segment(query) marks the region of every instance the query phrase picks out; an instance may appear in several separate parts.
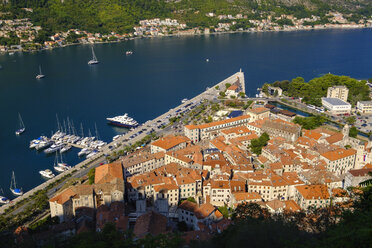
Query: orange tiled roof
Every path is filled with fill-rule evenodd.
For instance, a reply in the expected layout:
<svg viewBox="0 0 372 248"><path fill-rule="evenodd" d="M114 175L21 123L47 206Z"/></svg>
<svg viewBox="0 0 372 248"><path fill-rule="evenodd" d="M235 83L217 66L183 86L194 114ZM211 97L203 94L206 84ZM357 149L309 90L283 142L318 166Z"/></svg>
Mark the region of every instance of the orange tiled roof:
<svg viewBox="0 0 372 248"><path fill-rule="evenodd" d="M341 133L337 133L335 134L330 136L326 138L326 140L329 144L333 144L342 140L343 140L343 134Z"/></svg>
<svg viewBox="0 0 372 248"><path fill-rule="evenodd" d="M100 166L95 169L95 181L94 179L95 184L107 183L112 181L113 179L117 178L123 180L124 180L123 174L123 170L122 166L120 162L116 162L116 163L107 164Z"/></svg>
<svg viewBox="0 0 372 248"><path fill-rule="evenodd" d="M133 233L139 238L141 238L150 233L153 235L157 235L165 232L166 231L167 219L166 217L160 214L151 211L137 218L134 228Z"/></svg>
<svg viewBox="0 0 372 248"><path fill-rule="evenodd" d="M211 184L211 188L217 188L226 189L230 189L229 181L212 181Z"/></svg>
<svg viewBox="0 0 372 248"><path fill-rule="evenodd" d="M249 119L250 117L250 115L244 115L240 116L224 120L214 122L198 125L187 125L184 127L190 130L193 129L202 129L215 126L224 124L229 123L240 120Z"/></svg>
<svg viewBox="0 0 372 248"><path fill-rule="evenodd" d="M315 199L329 199L330 197L327 186L325 185L299 185L301 186L296 186L296 188L300 193L306 200Z"/></svg>
<svg viewBox="0 0 372 248"><path fill-rule="evenodd" d="M307 129L303 130L303 136L316 140L319 140L322 136L322 134L313 130L305 130Z"/></svg>
<svg viewBox="0 0 372 248"><path fill-rule="evenodd" d="M362 169L372 169L372 164L370 163L369 163L365 165Z"/></svg>
<svg viewBox="0 0 372 248"><path fill-rule="evenodd" d="M227 90L229 90L236 91L238 88L238 86L234 84L230 86Z"/></svg>
<svg viewBox="0 0 372 248"><path fill-rule="evenodd" d="M300 206L293 200L289 200L285 201L285 210L289 211L296 212L301 210Z"/></svg>
<svg viewBox="0 0 372 248"><path fill-rule="evenodd" d="M59 204L63 204L69 200L74 196L76 195L75 190L74 192L72 188L67 188L67 189L63 191L59 194L49 200L51 202L57 202Z"/></svg>
<svg viewBox="0 0 372 248"><path fill-rule="evenodd" d="M217 218L221 218L223 217L219 210L217 210L214 206L209 203L207 203L200 205L200 207L196 210L195 214L198 219L203 219L207 217L215 211L215 214Z"/></svg>
<svg viewBox="0 0 372 248"><path fill-rule="evenodd" d="M234 133L237 134L241 134L250 133L251 131L245 126L236 126L238 127L234 127L222 130L221 132L225 134L230 134Z"/></svg>
<svg viewBox="0 0 372 248"><path fill-rule="evenodd" d="M349 149L340 148L338 149L333 151L329 151L322 154L320 155L326 158L331 161L339 160L340 159L351 156L356 154L356 150L355 150L351 148Z"/></svg>
<svg viewBox="0 0 372 248"><path fill-rule="evenodd" d="M249 110L249 112L253 113L258 114L264 113L269 111L269 109L264 107L257 107L259 108L254 108Z"/></svg>
<svg viewBox="0 0 372 248"><path fill-rule="evenodd" d="M261 195L255 192L247 193L249 192L237 192L232 194L234 195L236 201L247 201L252 200L261 199Z"/></svg>
<svg viewBox="0 0 372 248"><path fill-rule="evenodd" d="M151 145L160 147L166 150L170 149L182 143L191 141L190 140L190 139L184 136L177 136L170 135L163 137L153 142Z"/></svg>

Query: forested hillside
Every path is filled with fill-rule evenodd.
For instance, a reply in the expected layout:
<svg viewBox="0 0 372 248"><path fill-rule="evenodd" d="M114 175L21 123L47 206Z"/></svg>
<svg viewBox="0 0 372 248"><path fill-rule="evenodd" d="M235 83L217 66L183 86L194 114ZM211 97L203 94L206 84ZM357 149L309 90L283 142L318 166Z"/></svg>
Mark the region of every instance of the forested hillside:
<svg viewBox="0 0 372 248"><path fill-rule="evenodd" d="M372 2L367 0L357 0L353 1L345 0L186 0L176 1L154 0L9 0L7 4L3 4L0 8L0 12L9 12L14 17L30 17L34 24L42 26L48 33L66 30L70 28L77 28L88 31L106 33L113 31L122 33L132 31L132 27L142 19L160 17L158 18L171 17L185 22L191 27L196 26L205 27L216 24L219 19L207 17L206 13L212 12L217 15L222 14L230 14L234 15L240 13L248 16L248 19L260 19L265 18L269 15L275 16L279 16L283 14L292 14L298 18L311 17L311 15L317 15L323 17L330 11L339 11L347 15L349 19L353 19L358 20L365 17L370 18L372 14ZM31 8L32 12L24 10L23 8Z"/></svg>

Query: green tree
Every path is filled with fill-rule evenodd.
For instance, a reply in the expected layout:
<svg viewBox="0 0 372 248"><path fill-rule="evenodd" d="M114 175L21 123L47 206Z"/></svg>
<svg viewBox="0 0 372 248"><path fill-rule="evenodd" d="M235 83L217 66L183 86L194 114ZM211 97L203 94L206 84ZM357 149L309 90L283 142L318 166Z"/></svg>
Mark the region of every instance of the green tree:
<svg viewBox="0 0 372 248"><path fill-rule="evenodd" d="M260 155L262 151L262 148L267 145L267 143L269 140L270 139L268 134L265 131L259 138L251 140L251 143L249 147L254 154Z"/></svg>
<svg viewBox="0 0 372 248"><path fill-rule="evenodd" d="M262 88L262 92L263 92L267 95L269 95L268 88L269 90L269 84L265 83Z"/></svg>
<svg viewBox="0 0 372 248"><path fill-rule="evenodd" d="M326 120L326 118L322 116L318 115L317 116L303 117L296 116L293 121L293 122L302 126L302 128L310 130L314 129L322 125Z"/></svg>
<svg viewBox="0 0 372 248"><path fill-rule="evenodd" d="M224 217L224 218L228 218L230 214L229 215L229 211L227 207L228 206L221 206L219 207L218 208L218 209Z"/></svg>
<svg viewBox="0 0 372 248"><path fill-rule="evenodd" d="M350 116L346 118L346 122L351 125L353 125L356 121L356 117L354 116Z"/></svg>
<svg viewBox="0 0 372 248"><path fill-rule="evenodd" d="M90 185L92 185L94 183L95 177L95 168L93 168L89 170L88 175L88 180Z"/></svg>
<svg viewBox="0 0 372 248"><path fill-rule="evenodd" d="M351 127L349 131L349 136L355 138L356 138L358 134L358 131L356 127Z"/></svg>

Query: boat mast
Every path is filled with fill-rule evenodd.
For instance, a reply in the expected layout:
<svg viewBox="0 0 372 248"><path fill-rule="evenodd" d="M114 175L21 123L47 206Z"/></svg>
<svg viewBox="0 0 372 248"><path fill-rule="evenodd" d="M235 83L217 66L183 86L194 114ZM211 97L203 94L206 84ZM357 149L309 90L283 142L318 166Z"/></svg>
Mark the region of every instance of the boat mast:
<svg viewBox="0 0 372 248"><path fill-rule="evenodd" d="M67 134L66 122L67 121L63 120L64 129L64 133Z"/></svg>
<svg viewBox="0 0 372 248"><path fill-rule="evenodd" d="M23 121L21 117L20 113L18 113L19 117L20 124L20 128L25 128Z"/></svg>
<svg viewBox="0 0 372 248"><path fill-rule="evenodd" d="M60 160L62 164L63 162L63 156L61 152L60 153L61 160Z"/></svg>
<svg viewBox="0 0 372 248"><path fill-rule="evenodd" d="M84 138L83 126L81 122L80 128L81 130L81 137Z"/></svg>
<svg viewBox="0 0 372 248"><path fill-rule="evenodd" d="M92 50L93 60L96 61L97 61L97 59L92 45Z"/></svg>
<svg viewBox="0 0 372 248"><path fill-rule="evenodd" d="M56 154L54 162L54 166L56 166L58 163L58 153L56 150Z"/></svg>
<svg viewBox="0 0 372 248"><path fill-rule="evenodd" d="M42 75L41 66L39 64L39 70L40 74L38 75Z"/></svg>
<svg viewBox="0 0 372 248"><path fill-rule="evenodd" d="M62 129L60 124L59 121L58 114L56 113L57 126L57 130L60 131L62 130L60 129Z"/></svg>
<svg viewBox="0 0 372 248"><path fill-rule="evenodd" d="M97 126L95 122L95 129L96 135L96 139L99 140L99 136Z"/></svg>
<svg viewBox="0 0 372 248"><path fill-rule="evenodd" d="M12 176L10 189L16 189L17 185L16 187L16 183L14 171L12 171Z"/></svg>
<svg viewBox="0 0 372 248"><path fill-rule="evenodd" d="M71 134L71 127L69 119L69 117L67 117L67 122L68 130L68 134Z"/></svg>

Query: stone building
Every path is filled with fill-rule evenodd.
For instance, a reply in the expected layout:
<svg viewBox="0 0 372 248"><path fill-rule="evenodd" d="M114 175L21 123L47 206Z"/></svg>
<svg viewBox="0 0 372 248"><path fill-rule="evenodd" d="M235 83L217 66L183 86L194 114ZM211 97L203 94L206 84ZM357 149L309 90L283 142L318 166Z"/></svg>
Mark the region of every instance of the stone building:
<svg viewBox="0 0 372 248"><path fill-rule="evenodd" d="M317 207L315 208L325 207L329 205L330 203L330 195L328 191L328 187L324 185L299 185L301 186L296 186L296 190L297 190L295 198L295 200L297 203L301 208L306 210L310 207Z"/></svg>
<svg viewBox="0 0 372 248"><path fill-rule="evenodd" d="M296 124L278 119L274 119L276 120L267 120L263 123L262 128L263 131L267 133L270 137L281 137L289 141L293 142L297 140L301 133L301 126L300 126Z"/></svg>
<svg viewBox="0 0 372 248"><path fill-rule="evenodd" d="M86 207L94 209L102 205L109 205L113 202L124 202L124 182L123 171L121 163L113 163L111 164L107 164L96 168L95 175L95 184L91 185L84 184L70 187L58 194L49 200L50 209L51 213L51 217L59 216L60 222L68 221L74 217L76 213L76 209L83 207Z"/></svg>

